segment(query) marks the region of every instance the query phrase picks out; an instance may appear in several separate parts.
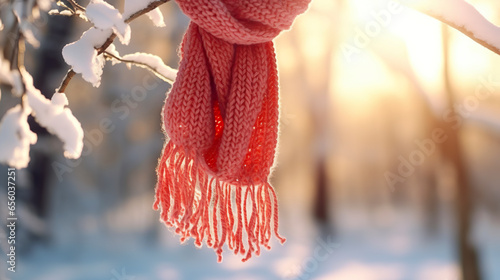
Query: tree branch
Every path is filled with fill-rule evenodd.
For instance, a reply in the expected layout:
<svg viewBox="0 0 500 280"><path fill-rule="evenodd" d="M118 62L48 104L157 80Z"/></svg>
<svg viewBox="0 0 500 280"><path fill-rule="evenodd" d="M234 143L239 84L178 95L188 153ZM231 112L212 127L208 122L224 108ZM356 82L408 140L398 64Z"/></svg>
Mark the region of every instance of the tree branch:
<svg viewBox="0 0 500 280"><path fill-rule="evenodd" d="M474 33L470 31L464 26L448 20L443 17L423 11L419 11L424 13L426 13L425 14L434 18L450 26L459 31L470 38L484 47L490 50L499 55L500 55L500 48L497 47L489 43L482 39L477 37Z"/></svg>
<svg viewBox="0 0 500 280"><path fill-rule="evenodd" d="M168 81L171 83L175 82L171 79L172 78L166 76L161 73L154 67L146 63L141 62L137 61L124 59L106 51L104 51L105 58L107 56L117 60L123 63L128 63L133 64L144 67L151 71L155 74L160 77L162 77L163 80Z"/></svg>
<svg viewBox="0 0 500 280"><path fill-rule="evenodd" d="M85 8L79 4L74 0L67 0L73 7L75 10L76 12L76 10L85 11Z"/></svg>
<svg viewBox="0 0 500 280"><path fill-rule="evenodd" d="M459 31L481 45L499 55L500 55L500 41L497 39L495 44L493 37L500 37L500 28L492 23L481 14L474 6L463 0L448 0L450 8L444 8L439 2L441 1L429 0L397 0L404 5L409 7L419 12L434 18ZM469 24L470 21L474 21L475 24Z"/></svg>
<svg viewBox="0 0 500 280"><path fill-rule="evenodd" d="M142 15L151 11L163 4L164 4L170 1L171 0L156 0L158 1L151 2L147 7L142 10L138 11L130 16L125 20L125 23L129 23Z"/></svg>
<svg viewBox="0 0 500 280"><path fill-rule="evenodd" d="M66 88L73 77L75 76L76 72L75 73L73 69L70 69L66 75L60 86L57 90L58 93L64 93L66 89Z"/></svg>
<svg viewBox="0 0 500 280"><path fill-rule="evenodd" d="M18 73L20 81L21 87L21 108L24 108L24 97L26 93L26 86L23 78L23 74L21 70L24 66L25 45L23 33L21 29L21 24L18 17L14 17L16 18L14 30L15 36L14 34L13 45L12 50L10 58L10 70ZM13 87L16 87L17 82L14 82Z"/></svg>
<svg viewBox="0 0 500 280"><path fill-rule="evenodd" d="M158 0L153 2L152 2L145 8L133 14L126 19L124 23L129 23L142 15L147 13L153 10L161 5L166 3L171 0ZM98 55L103 54L108 47L113 43L117 36L113 32L113 34L109 36L106 40L101 46L97 48ZM63 92L66 88L69 83L76 73L71 69L70 69L64 78L62 83L57 92Z"/></svg>

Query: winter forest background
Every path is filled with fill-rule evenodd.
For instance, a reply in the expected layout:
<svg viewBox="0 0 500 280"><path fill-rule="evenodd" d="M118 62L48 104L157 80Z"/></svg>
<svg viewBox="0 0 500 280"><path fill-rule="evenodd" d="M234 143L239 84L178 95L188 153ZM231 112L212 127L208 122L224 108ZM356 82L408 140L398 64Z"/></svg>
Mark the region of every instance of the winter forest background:
<svg viewBox="0 0 500 280"><path fill-rule="evenodd" d="M459 32L434 19L392 1L356 0L314 0L308 12L297 19L291 31L282 33L276 40L281 90L281 130L278 161L272 180L280 199L281 232L288 240L283 247L274 240L272 249L246 263L226 251L223 264L218 264L211 248L196 249L191 242L179 246L179 238L159 222L159 213L152 210L156 165L163 143L160 114L169 84L145 69L107 62L100 87L96 88L76 75L66 89L69 106L85 131L84 154L79 160L64 159L61 141L30 121L31 129L38 133L38 143L31 147L29 168L17 170L18 265L16 274L6 271L4 251L0 257L0 279L46 280L259 279L385 280L392 279L455 280L466 270L469 279L500 279L500 57ZM42 11L34 24L34 34L40 43L39 49L27 46L25 64L37 87L49 99L69 69L60 54L64 45L76 41L91 24L75 17L52 15ZM160 6L166 27L155 27L145 15L133 21L130 45L115 44L120 54L143 52L159 55L167 65L177 68L177 48L189 21L173 1ZM500 24L500 2L492 0L469 0L492 23ZM11 95L9 86L1 85L0 116L19 103L19 98ZM6 188L1 182L0 212L3 222L7 216ZM0 181L7 182L7 166L1 165ZM442 144L431 140L439 132L447 139ZM113 130L105 132L100 125L108 119ZM0 231L1 248L5 251L5 231ZM107 1L122 11L123 1ZM314 252L321 249L328 253L320 258ZM0 5L2 16L10 12ZM77 1L85 7L90 1Z"/></svg>

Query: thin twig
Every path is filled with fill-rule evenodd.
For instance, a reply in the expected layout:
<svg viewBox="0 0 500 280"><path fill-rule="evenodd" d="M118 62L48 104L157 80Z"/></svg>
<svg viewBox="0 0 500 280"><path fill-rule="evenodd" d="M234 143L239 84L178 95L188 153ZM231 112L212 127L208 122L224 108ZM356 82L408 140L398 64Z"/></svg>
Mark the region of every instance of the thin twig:
<svg viewBox="0 0 500 280"><path fill-rule="evenodd" d="M62 7L65 8L70 11L74 14L75 13L74 6L73 7L73 8L70 7L63 2L62 1L58 1L57 4Z"/></svg>
<svg viewBox="0 0 500 280"><path fill-rule="evenodd" d="M129 23L140 16L149 12L153 10L161 5L166 3L171 0L158 0L151 3L145 8L133 14L125 20L125 23ZM117 36L113 32L100 47L96 48L98 52L98 55L102 54L113 42ZM61 92L66 89L67 86L71 80L75 76L75 72L71 69L70 69L64 78L62 83L57 92Z"/></svg>
<svg viewBox="0 0 500 280"><path fill-rule="evenodd" d="M64 93L69 83L74 76L75 76L76 72L75 73L73 69L70 69L66 75L60 86L57 90L58 93Z"/></svg>
<svg viewBox="0 0 500 280"><path fill-rule="evenodd" d="M117 36L114 32L113 34L109 36L103 45L100 46L102 47L97 48L98 52L98 55L102 54L113 42L116 38Z"/></svg>
<svg viewBox="0 0 500 280"><path fill-rule="evenodd" d="M27 89L26 85L24 81L23 72L21 71L22 67L24 70L24 61L25 51L26 47L23 35L21 34L19 38L18 45L18 49L17 56L18 54L17 61L17 70L19 74L19 78L21 79L22 83L22 89L21 100L20 105L21 103L21 108L24 109L24 102L27 91Z"/></svg>
<svg viewBox="0 0 500 280"><path fill-rule="evenodd" d="M76 10L85 11L85 8L79 4L74 0L67 0L73 7L75 10L76 12Z"/></svg>
<svg viewBox="0 0 500 280"><path fill-rule="evenodd" d="M20 68L23 67L24 67L24 57L26 48L25 43L24 37L22 33L23 32L19 32L19 36L17 42L17 68L20 72Z"/></svg>
<svg viewBox="0 0 500 280"><path fill-rule="evenodd" d="M137 61L124 59L106 51L104 51L104 55L107 56L111 57L123 63L127 63L134 64L140 66L142 66L153 72L158 76L162 77L163 79L171 82L172 84L173 82L173 80L159 72L157 69L146 63L141 62Z"/></svg>

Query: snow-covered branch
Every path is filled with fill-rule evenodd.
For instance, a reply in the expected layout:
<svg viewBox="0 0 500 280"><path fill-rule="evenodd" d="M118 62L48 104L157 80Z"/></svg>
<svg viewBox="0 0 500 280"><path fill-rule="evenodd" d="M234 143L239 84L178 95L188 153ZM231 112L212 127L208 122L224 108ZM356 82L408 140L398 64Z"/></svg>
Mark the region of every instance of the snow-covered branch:
<svg viewBox="0 0 500 280"><path fill-rule="evenodd" d="M72 5L73 9L73 10L77 11L75 10L85 11L85 8L79 4L74 0L66 0Z"/></svg>
<svg viewBox="0 0 500 280"><path fill-rule="evenodd" d="M28 72L24 72L23 75L27 89L26 90L26 105L24 106L32 110L32 114L37 122L51 133L59 138L63 143L64 155L68 158L79 158L83 147L83 130L81 124L74 116L69 108L67 107L68 101L64 93L55 93L50 100L43 96L41 92L33 86L33 79Z"/></svg>
<svg viewBox="0 0 500 280"><path fill-rule="evenodd" d="M166 65L163 62L159 57L151 54L143 53L139 53L129 54L122 57L107 51L104 52L105 57L110 58L129 65L135 65L149 70L153 72L157 76L163 80L169 83L173 84L177 75L177 71Z"/></svg>
<svg viewBox="0 0 500 280"><path fill-rule="evenodd" d="M483 46L500 55L500 27L492 23L477 11L474 6L473 6L464 0L401 0L402 3L420 12L430 16L456 29Z"/></svg>
<svg viewBox="0 0 500 280"><path fill-rule="evenodd" d="M10 51L8 64L10 69L10 73L5 74L3 80L7 81L12 87L12 94L19 96L24 96L26 92L26 86L23 81L24 60L25 46L26 42L36 48L40 44L33 34L32 20L36 19L39 15L39 9L48 10L50 4L49 0L26 1L15 0L6 5L5 5L12 13L14 21L12 24L12 28L9 30L10 34L8 37L12 38L12 47ZM21 102L21 108L25 105ZM1 56L0 60L4 60ZM0 63L5 65L7 63ZM1 29L3 29L3 24Z"/></svg>
<svg viewBox="0 0 500 280"><path fill-rule="evenodd" d="M19 104L16 107L10 109L4 116L0 124L0 162L6 163L10 166L17 168L23 168L27 166L29 162L29 146L37 141L37 135L31 131L29 127L28 120L29 110L21 108Z"/></svg>
<svg viewBox="0 0 500 280"><path fill-rule="evenodd" d="M30 114L34 116L37 122L51 133L60 138L63 143L65 156L69 158L79 158L83 147L83 130L80 123L73 115L70 109L66 107L68 103L66 96L62 93L56 93L50 101L42 95L40 91L33 86L33 80L30 74L21 68L21 76L23 80L25 91L23 95L21 105L18 105L7 112L0 123L0 162L6 163L17 168L23 168L27 166L29 161L29 146L37 142L37 136L29 128L27 118Z"/></svg>
<svg viewBox="0 0 500 280"><path fill-rule="evenodd" d="M0 52L0 83L7 83L12 86L12 93L21 96L21 103L7 112L0 124L0 161L18 168L26 167L29 161L29 147L36 142L38 136L29 130L27 117L31 114L39 124L58 137L63 143L64 155L69 158L79 158L83 147L83 129L68 107L68 101L64 93L72 78L79 72L85 80L99 87L104 64L107 58L113 60L113 63L120 62L146 68L166 81L172 83L176 75L176 71L164 64L159 56L143 53L137 53L121 56L116 51L113 42L117 37L122 44L128 44L131 36L130 22L144 14L150 18L155 26L165 26L163 16L157 8L170 0L125 0L125 10L122 15L116 8L103 0L94 0L86 7L81 6L76 0L69 0L65 3L61 1L56 2L63 10L51 10L49 14L71 16L75 15L87 21L91 22L94 26L81 35L81 39L65 46L62 53L65 60L71 67L59 88L49 101L40 91L33 86L33 79L24 67L24 60L25 42L38 46L38 42L31 31L31 21L37 8L50 9L51 0L36 0L32 1L18 0L11 0L8 5L14 16L14 23L8 29L11 34L10 47L6 60Z"/></svg>
<svg viewBox="0 0 500 280"><path fill-rule="evenodd" d="M0 124L0 162L5 163L17 168L23 168L28 165L30 145L36 143L37 135L30 130L28 123L28 115L33 115L38 123L52 133L60 138L64 144L65 156L69 158L76 158L80 156L83 146L83 131L81 126L67 106L67 99L63 93L54 95L51 101L44 97L38 89L34 88L32 76L26 71L24 66L25 46L26 42L37 48L39 44L32 32L32 21L39 16L38 8L47 11L50 7L51 0L39 0L33 1L15 0L10 2L6 6L14 16L10 24L8 37L14 40L7 40L11 45L7 52L8 62L0 53L0 82L12 85L12 93L21 97L20 104L11 109L4 115Z"/></svg>
<svg viewBox="0 0 500 280"><path fill-rule="evenodd" d="M93 35L90 41L77 44L86 40L81 40L67 46L65 48L74 49L73 56L67 51L68 56L65 56L65 60L73 67L65 76L61 85L57 92L65 92L67 86L76 73L81 73L87 81L91 82L94 86L98 86L100 82L100 74L102 71L102 66L99 64L103 61L99 57L109 48L117 37L120 37L122 43L128 43L130 34L127 28L129 23L140 16L147 13L156 25L158 25L157 19L148 14L157 8L161 5L171 0L142 1L128 0L125 3L125 10L124 14L118 16L111 6L106 6L106 10L101 8L94 12L87 13L88 18L98 27L101 28L111 27L114 31L103 39ZM79 54L83 48L90 58L90 60L86 60L87 63L93 60L98 64L89 65L85 66L86 72L79 71L76 60L80 60ZM94 28L87 31L92 34L97 33L99 29ZM100 17L97 13L98 10L100 13L105 12L105 16ZM100 1L96 5L106 2ZM154 66L147 68L154 69ZM110 20L111 16L115 20Z"/></svg>
<svg viewBox="0 0 500 280"><path fill-rule="evenodd" d="M85 7L84 7L79 4L74 0L68 0L69 4L70 3L71 7L67 5L63 2L62 1L58 1L56 2L58 6L63 8L63 10L59 11L58 9L54 9L49 11L49 15L73 16L77 16L84 20L89 21L88 20L85 14Z"/></svg>

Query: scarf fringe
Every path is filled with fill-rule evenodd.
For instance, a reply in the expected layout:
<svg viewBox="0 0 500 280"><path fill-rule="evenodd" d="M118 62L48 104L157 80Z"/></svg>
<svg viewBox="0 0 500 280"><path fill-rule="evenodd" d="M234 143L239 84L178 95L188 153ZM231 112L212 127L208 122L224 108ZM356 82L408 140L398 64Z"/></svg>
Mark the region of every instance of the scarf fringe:
<svg viewBox="0 0 500 280"><path fill-rule="evenodd" d="M175 232L181 236L181 242L185 242L191 237L195 239L195 245L200 248L205 238L207 246L214 249L218 257L218 262L222 261L223 244L227 244L229 249L234 251L234 253L244 255L243 262L247 261L253 253L260 256L260 245L269 250L269 243L273 230L278 240L283 244L287 240L278 234L278 205L275 191L271 185L267 182L255 184L243 184L239 182L227 182L213 175L200 156L188 151L181 147L169 142L165 147L157 169L158 181L153 209L157 210L161 209L160 219L169 227L175 228ZM244 241L248 244L245 248Z"/></svg>

